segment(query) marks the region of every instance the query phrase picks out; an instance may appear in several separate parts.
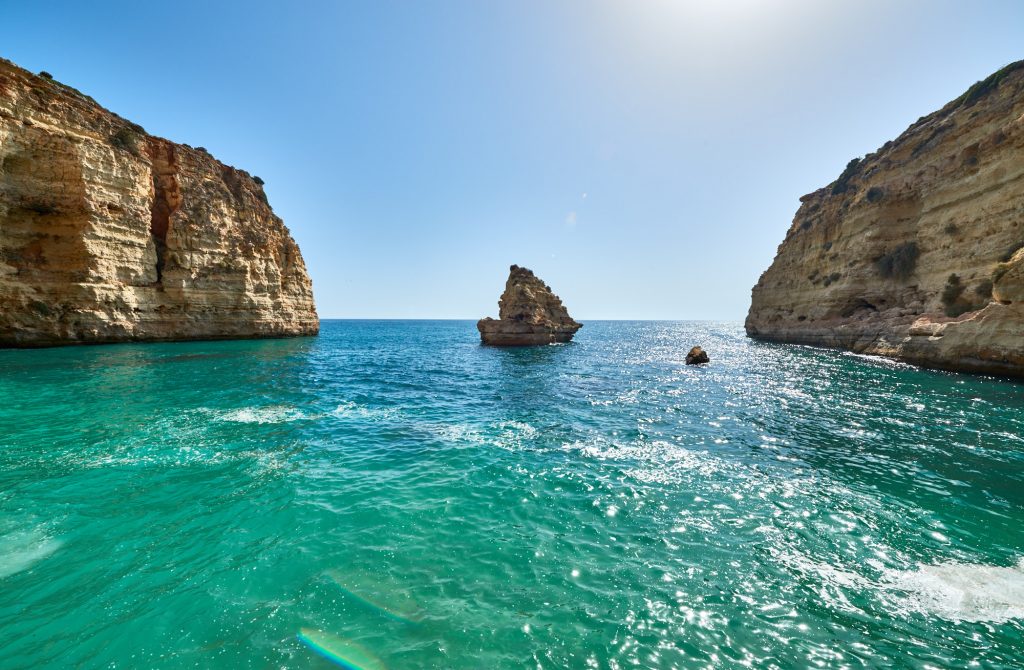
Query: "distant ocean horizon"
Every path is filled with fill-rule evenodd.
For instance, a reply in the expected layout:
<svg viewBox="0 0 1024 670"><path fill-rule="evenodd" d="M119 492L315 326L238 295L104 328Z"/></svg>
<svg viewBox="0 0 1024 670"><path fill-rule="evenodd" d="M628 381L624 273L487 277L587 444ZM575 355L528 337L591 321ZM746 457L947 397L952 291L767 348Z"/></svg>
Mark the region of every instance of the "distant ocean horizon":
<svg viewBox="0 0 1024 670"><path fill-rule="evenodd" d="M324 319L317 338L110 345L0 351L0 656L4 669L49 667L268 668L574 668L1023 667L1024 656L1024 387L1013 381L927 370L877 357L749 340L739 321L587 320L571 344L509 349L482 347L472 319ZM684 355L695 344L710 353L709 366L686 366Z"/></svg>
<svg viewBox="0 0 1024 670"><path fill-rule="evenodd" d="M638 323L720 323L743 324L744 318L724 319L642 319L616 318L588 319L581 317L576 319L582 323L591 322L604 323L602 322L615 323L629 322ZM476 323L480 318L444 317L437 318L433 317L320 317L321 322L330 321L452 321Z"/></svg>

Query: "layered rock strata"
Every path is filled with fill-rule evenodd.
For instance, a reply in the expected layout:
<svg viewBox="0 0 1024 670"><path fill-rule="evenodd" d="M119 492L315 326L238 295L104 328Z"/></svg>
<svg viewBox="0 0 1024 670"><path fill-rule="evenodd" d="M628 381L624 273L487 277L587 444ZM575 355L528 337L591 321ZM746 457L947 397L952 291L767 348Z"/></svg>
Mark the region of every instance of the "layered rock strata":
<svg viewBox="0 0 1024 670"><path fill-rule="evenodd" d="M505 289L499 301L499 316L497 320L488 317L479 321L477 325L483 344L501 346L516 346L537 345L569 342L582 325L571 318L559 297L529 269L512 264Z"/></svg>
<svg viewBox="0 0 1024 670"><path fill-rule="evenodd" d="M36 76L0 58L0 346L36 346L115 341L267 337L317 334L319 326L311 285L300 251L281 220L271 210L259 178L221 163L204 151L148 135L143 129L102 108L94 100L44 74Z"/></svg>
<svg viewBox="0 0 1024 670"><path fill-rule="evenodd" d="M916 364L952 370L1024 376L1024 60L1000 70L936 112L918 120L900 136L864 158L852 161L834 183L805 196L773 263L754 288L745 330L751 337L774 341L818 345L899 358Z"/></svg>

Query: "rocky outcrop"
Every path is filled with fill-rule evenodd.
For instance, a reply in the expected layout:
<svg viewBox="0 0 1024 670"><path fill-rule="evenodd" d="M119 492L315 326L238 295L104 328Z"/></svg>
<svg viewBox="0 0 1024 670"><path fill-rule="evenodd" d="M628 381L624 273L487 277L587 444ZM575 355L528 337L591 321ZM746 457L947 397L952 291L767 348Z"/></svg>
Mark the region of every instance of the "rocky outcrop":
<svg viewBox="0 0 1024 670"><path fill-rule="evenodd" d="M505 289L499 301L499 319L485 318L479 321L477 325L483 344L501 346L513 346L536 345L569 342L582 325L571 318L559 297L529 269L512 264Z"/></svg>
<svg viewBox="0 0 1024 670"><path fill-rule="evenodd" d="M281 220L271 211L260 179L221 163L202 150L148 135L143 129L100 107L94 100L44 74L38 77L0 59L0 346L37 346L93 342L261 337L317 334L319 326L310 282L300 251Z"/></svg>
<svg viewBox="0 0 1024 670"><path fill-rule="evenodd" d="M745 330L752 338L824 346L900 358L920 365L955 370L1024 376L1024 78L1024 60L1000 70L936 112L920 119L899 137L863 159L852 161L833 184L805 196L773 263L754 288Z"/></svg>
<svg viewBox="0 0 1024 670"><path fill-rule="evenodd" d="M709 356L701 347L695 346L688 352L685 358L685 365L700 365L709 363Z"/></svg>

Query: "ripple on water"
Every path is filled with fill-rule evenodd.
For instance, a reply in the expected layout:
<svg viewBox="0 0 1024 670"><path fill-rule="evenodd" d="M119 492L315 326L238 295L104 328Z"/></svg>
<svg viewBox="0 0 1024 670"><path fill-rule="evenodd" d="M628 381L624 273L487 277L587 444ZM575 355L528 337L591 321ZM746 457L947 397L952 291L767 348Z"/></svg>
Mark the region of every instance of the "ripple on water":
<svg viewBox="0 0 1024 670"><path fill-rule="evenodd" d="M945 374L834 352L751 342L737 324L589 323L571 346L509 351L479 347L471 323L326 322L316 340L206 343L2 353L0 379L0 502L12 521L0 529L0 576L8 608L0 607L6 667L324 667L322 659L371 667L522 668L888 667L1024 667L1024 398L1019 384ZM682 363L693 343L711 352L712 365L695 371Z"/></svg>

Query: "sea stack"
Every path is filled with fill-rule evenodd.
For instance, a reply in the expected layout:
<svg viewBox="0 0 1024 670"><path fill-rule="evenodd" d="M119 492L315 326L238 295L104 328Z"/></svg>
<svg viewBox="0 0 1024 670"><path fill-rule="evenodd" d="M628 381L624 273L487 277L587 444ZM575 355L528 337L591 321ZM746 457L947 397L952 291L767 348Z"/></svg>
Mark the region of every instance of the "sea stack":
<svg viewBox="0 0 1024 670"><path fill-rule="evenodd" d="M142 340L214 339L314 335L320 329L311 284L299 249L280 218L270 209L261 179L217 161L207 151L148 135L142 128L101 107L93 99L43 73L36 76L0 58L0 346L21 347Z"/></svg>
<svg viewBox="0 0 1024 670"><path fill-rule="evenodd" d="M505 289L499 301L499 316L497 320L488 317L480 320L477 325L483 344L499 346L526 346L569 342L582 325L571 318L559 297L529 269L512 264Z"/></svg>
<svg viewBox="0 0 1024 670"><path fill-rule="evenodd" d="M862 159L853 159L835 182L801 198L802 203L774 261L755 286L746 325L747 334L758 339L823 346L894 357L925 366L962 371L1024 376L1024 85L1023 60L994 73L939 110L918 120L897 138Z"/></svg>

